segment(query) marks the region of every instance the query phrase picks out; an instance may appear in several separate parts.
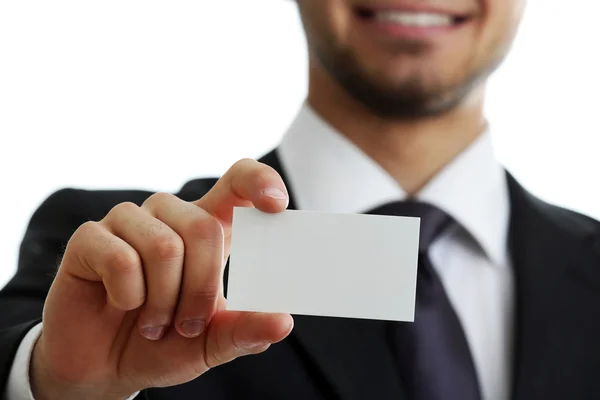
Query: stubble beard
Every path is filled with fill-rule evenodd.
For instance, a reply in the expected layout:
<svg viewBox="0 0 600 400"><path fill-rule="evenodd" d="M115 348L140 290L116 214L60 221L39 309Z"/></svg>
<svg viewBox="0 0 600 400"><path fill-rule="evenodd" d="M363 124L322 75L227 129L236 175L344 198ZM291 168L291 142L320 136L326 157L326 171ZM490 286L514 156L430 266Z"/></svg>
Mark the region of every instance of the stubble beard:
<svg viewBox="0 0 600 400"><path fill-rule="evenodd" d="M463 103L477 86L487 79L490 74L497 68L503 57L499 57L487 65L470 72L459 83L426 87L426 77L416 74L404 82L385 88L382 84L371 78L361 67L359 61L351 51L338 50L317 52L316 56L319 62L329 75L352 97L367 108L378 117L389 120L410 121L440 116L450 112ZM421 42L407 41L396 46L394 51L408 56L417 57L429 50L426 45Z"/></svg>

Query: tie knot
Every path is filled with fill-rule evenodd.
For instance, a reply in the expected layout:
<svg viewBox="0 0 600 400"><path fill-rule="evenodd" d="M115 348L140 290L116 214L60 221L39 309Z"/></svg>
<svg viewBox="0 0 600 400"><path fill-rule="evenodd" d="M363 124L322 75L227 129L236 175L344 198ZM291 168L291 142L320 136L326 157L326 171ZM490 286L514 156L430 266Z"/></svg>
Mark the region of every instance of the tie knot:
<svg viewBox="0 0 600 400"><path fill-rule="evenodd" d="M420 230L419 251L421 253L426 252L431 244L439 235L452 222L452 218L442 210L428 203L426 203L410 200L408 201L399 201L385 204L367 212L367 214L380 215L389 215L415 217L421 218Z"/></svg>

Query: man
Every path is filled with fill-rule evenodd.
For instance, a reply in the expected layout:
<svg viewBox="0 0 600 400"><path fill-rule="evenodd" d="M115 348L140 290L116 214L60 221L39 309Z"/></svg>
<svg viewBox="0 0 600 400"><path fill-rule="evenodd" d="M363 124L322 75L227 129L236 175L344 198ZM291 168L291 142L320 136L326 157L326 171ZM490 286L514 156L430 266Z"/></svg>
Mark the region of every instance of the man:
<svg viewBox="0 0 600 400"><path fill-rule="evenodd" d="M600 399L600 263L600 224L587 217L546 204L527 193L495 160L483 111L485 80L507 54L523 11L522 0L297 0L310 54L309 97L278 148L259 161L241 160L220 179L191 180L177 195L136 191L98 191L66 190L55 193L35 212L22 243L18 272L0 294L0 391L11 399L121 399L138 396L147 399L428 399ZM342 212L422 216L416 317L414 323L234 312L224 311L224 266L229 250L233 206L247 206L274 213L289 208Z"/></svg>

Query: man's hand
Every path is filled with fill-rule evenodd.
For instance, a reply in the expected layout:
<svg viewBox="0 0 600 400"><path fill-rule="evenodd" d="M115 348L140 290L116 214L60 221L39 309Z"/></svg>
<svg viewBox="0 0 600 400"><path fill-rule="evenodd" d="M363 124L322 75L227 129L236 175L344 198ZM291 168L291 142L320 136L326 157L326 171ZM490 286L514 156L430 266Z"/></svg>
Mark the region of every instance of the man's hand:
<svg viewBox="0 0 600 400"><path fill-rule="evenodd" d="M46 300L43 316L43 331L34 348L31 373L32 388L36 399L122 399L143 388L172 386L192 380L212 368L243 355L260 353L289 334L294 323L290 315L224 311L225 305L222 282L223 268L229 254L232 217L234 206L255 207L266 212L282 212L288 205L287 191L281 177L272 168L252 160L242 160L234 165L202 199L189 203L165 193L154 194L140 207L131 203L122 203L113 208L103 220L83 224L70 239L57 275Z"/></svg>

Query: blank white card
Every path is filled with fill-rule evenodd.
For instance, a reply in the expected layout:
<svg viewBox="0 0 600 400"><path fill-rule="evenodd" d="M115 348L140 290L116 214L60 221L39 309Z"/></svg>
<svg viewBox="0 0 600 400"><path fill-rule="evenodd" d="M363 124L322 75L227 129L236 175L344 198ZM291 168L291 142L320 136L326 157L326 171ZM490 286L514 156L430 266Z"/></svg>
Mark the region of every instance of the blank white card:
<svg viewBox="0 0 600 400"><path fill-rule="evenodd" d="M255 209L237 207L234 212L227 296L227 310L270 312L282 312L294 314L403 321L414 321L420 218L407 217L348 214L288 210L277 214L264 213Z"/></svg>

